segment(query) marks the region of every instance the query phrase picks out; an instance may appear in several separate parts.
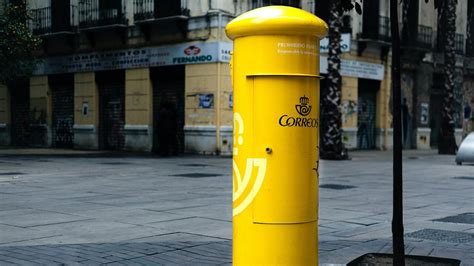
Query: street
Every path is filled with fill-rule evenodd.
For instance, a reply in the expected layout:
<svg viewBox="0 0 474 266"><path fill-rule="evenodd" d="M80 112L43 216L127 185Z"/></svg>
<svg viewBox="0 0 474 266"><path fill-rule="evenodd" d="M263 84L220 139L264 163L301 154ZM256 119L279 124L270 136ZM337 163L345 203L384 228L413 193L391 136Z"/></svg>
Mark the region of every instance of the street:
<svg viewBox="0 0 474 266"><path fill-rule="evenodd" d="M163 158L145 154L135 154L43 149L0 149L0 264L110 264L121 265L179 264L230 264L232 260L232 203L232 163L230 158L185 155L187 156ZM392 165L390 151L350 152L351 161L321 161L320 166L319 239L319 259L321 264L345 264L363 254L374 252L391 253ZM404 153L404 216L406 254L435 256L460 259L463 265L474 265L474 165L456 166L453 156L437 155L435 151L412 150Z"/></svg>

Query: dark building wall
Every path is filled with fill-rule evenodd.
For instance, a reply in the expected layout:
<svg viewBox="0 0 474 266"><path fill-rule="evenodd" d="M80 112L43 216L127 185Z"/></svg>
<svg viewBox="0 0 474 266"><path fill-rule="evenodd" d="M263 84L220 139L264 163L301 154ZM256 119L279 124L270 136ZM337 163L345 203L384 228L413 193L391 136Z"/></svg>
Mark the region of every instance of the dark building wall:
<svg viewBox="0 0 474 266"><path fill-rule="evenodd" d="M429 115L430 93L430 89L432 85L433 67L429 64L420 64L416 72L415 83L416 97L416 101L414 105L413 115L415 123L414 128L429 128ZM428 116L424 115L428 114Z"/></svg>
<svg viewBox="0 0 474 266"><path fill-rule="evenodd" d="M30 105L29 82L26 80L20 80L8 84L8 88L10 92L11 98L11 144L15 146L24 146L29 145L31 140L30 117Z"/></svg>

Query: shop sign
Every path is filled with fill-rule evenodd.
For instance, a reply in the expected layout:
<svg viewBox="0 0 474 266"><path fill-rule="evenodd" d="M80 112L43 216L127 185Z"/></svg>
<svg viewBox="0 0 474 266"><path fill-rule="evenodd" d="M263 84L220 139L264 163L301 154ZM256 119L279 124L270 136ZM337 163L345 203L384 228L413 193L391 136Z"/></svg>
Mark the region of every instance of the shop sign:
<svg viewBox="0 0 474 266"><path fill-rule="evenodd" d="M195 64L217 62L230 62L230 52L233 44L224 42L195 42L174 45L155 47L147 47L121 50L68 55L68 56L49 57L42 60L38 65L34 75L43 75L63 73L85 72L107 70L125 69L172 65Z"/></svg>
<svg viewBox="0 0 474 266"><path fill-rule="evenodd" d="M340 43L341 47L341 52L350 52L351 38L349 33L344 33L342 34L341 35L341 39ZM328 53L329 51L329 38L327 37L320 40L320 53Z"/></svg>
<svg viewBox="0 0 474 266"><path fill-rule="evenodd" d="M384 80L384 65L353 60L341 60L341 65L340 74L343 76L361 78L376 80ZM327 74L328 64L327 57L321 55L320 62L320 72L323 74Z"/></svg>
<svg viewBox="0 0 474 266"><path fill-rule="evenodd" d="M220 59L219 57L219 62L222 62L229 63L231 59L231 53L233 49L233 45L232 43L224 42L219 42L219 53Z"/></svg>
<svg viewBox="0 0 474 266"><path fill-rule="evenodd" d="M213 108L214 104L214 95L212 94L200 94L198 95L199 99L199 108L208 109L209 109Z"/></svg>
<svg viewBox="0 0 474 266"><path fill-rule="evenodd" d="M429 104L425 102L422 102L420 106L421 106L420 115L420 123L424 125L428 125L428 120L429 108Z"/></svg>

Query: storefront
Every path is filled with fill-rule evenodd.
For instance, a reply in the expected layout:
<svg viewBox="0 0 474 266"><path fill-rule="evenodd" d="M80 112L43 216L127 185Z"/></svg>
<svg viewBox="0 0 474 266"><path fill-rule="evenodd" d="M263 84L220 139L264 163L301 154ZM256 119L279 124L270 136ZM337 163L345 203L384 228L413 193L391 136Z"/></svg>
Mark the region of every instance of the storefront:
<svg viewBox="0 0 474 266"><path fill-rule="evenodd" d="M34 78L41 88L46 87L52 96L40 95L45 100L43 104L45 110L52 109L50 116L46 111L45 125L49 123L51 143L51 147L71 147L89 149L155 151L165 154L175 154L185 152L193 152L209 154L230 153L232 140L232 112L230 75L228 65L230 58L231 43L225 42L194 42L166 46L148 47L45 58L34 74Z"/></svg>
<svg viewBox="0 0 474 266"><path fill-rule="evenodd" d="M74 118L74 76L71 74L61 74L57 75L49 75L48 80L52 97L52 146L56 148L72 148L74 136L73 132Z"/></svg>
<svg viewBox="0 0 474 266"><path fill-rule="evenodd" d="M343 134L343 141L347 149L378 149L389 148L388 134L389 130L388 119L387 121L388 113L389 92L387 84L386 65L377 62L373 58L357 57L347 53L342 55L340 73L342 77L341 107ZM321 59L320 68L322 76L327 76L327 56L322 54ZM327 80L321 80L321 90L324 90L327 85Z"/></svg>
<svg viewBox="0 0 474 266"><path fill-rule="evenodd" d="M231 154L233 122L232 116L233 100L229 63L232 43L213 41L185 43L172 45L99 52L46 58L40 65L33 79L42 91L51 90L53 99L48 101L48 94L38 96L43 98L46 111L52 103L52 118L46 117L45 122L51 121L51 146L80 148L143 151L155 151L165 155L186 152L206 154ZM376 60L351 55L350 35L344 33L341 44L342 50L341 74L343 81L342 91L343 139L348 148L370 149L387 147L388 120L382 117L388 115L388 96L385 65ZM327 69L326 40L321 41L321 74L325 74ZM71 77L66 84L51 78L66 74ZM49 84L45 85L42 77L49 77Z"/></svg>

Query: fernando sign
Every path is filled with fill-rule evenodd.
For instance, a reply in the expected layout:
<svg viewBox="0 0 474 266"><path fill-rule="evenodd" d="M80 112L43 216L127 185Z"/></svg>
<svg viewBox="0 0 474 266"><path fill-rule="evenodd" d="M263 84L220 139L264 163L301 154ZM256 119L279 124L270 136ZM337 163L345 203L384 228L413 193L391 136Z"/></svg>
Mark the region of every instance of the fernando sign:
<svg viewBox="0 0 474 266"><path fill-rule="evenodd" d="M217 62L229 62L230 52L232 47L232 43L222 42L197 42L193 43L186 43L166 46L137 48L111 51L97 52L44 58L38 65L34 75L45 75L52 74L82 72L108 70L137 68L170 65L195 64Z"/></svg>

